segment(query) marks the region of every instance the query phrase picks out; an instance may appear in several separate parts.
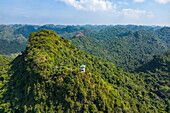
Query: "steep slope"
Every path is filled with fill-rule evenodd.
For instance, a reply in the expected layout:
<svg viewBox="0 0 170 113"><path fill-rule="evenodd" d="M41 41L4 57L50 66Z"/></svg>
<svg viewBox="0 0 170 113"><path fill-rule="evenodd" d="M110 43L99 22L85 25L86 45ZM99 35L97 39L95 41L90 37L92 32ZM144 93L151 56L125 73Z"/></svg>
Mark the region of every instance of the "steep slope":
<svg viewBox="0 0 170 113"><path fill-rule="evenodd" d="M81 63L87 64L83 57L90 57L89 55L85 56L86 54L78 50L67 40L59 36L51 31L44 30L39 32L31 34L27 48L23 55L14 60L12 68L15 76L12 76L9 82L13 84L12 86L9 86L7 94L11 96L7 97L11 103L9 107L13 109L7 109L7 111L22 112L45 112L43 111L50 112L63 111L71 112L92 111L90 112L104 111L106 112L113 111L114 106L123 107L120 95L117 90L114 90L111 85L110 85L99 77L92 73L88 72L86 74L80 73L78 68ZM74 55L80 55L76 57Z"/></svg>
<svg viewBox="0 0 170 113"><path fill-rule="evenodd" d="M29 42L27 46L25 51L12 62L12 66L10 71L11 75L9 82L6 87L7 91L3 95L3 106L0 112L52 112L50 113L59 112L113 112L117 113L126 112L130 113L147 112L155 112L157 113L162 111L166 112L167 106L164 101L160 99L155 95L150 98L149 92L145 89L145 85L142 79L137 75L126 73L122 71L113 64L105 61L100 58L92 56L77 49L71 42L64 38L59 36L55 32L47 30L42 30L30 34ZM87 66L86 73L79 73L79 66L84 63Z"/></svg>
<svg viewBox="0 0 170 113"><path fill-rule="evenodd" d="M161 42L154 33L146 31L143 30L134 32L130 31L120 28L119 29L115 28L109 28L106 30L104 30L95 35L93 38L83 37L79 37L71 39L72 43L73 43L79 48L84 51L93 55L101 57L107 59L107 60L112 62L126 71L132 71L136 68L145 63L146 58L150 58L148 56L156 53L160 53L166 51L166 46L161 43Z"/></svg>
<svg viewBox="0 0 170 113"><path fill-rule="evenodd" d="M167 51L163 54L155 55L154 54L153 59L144 65L140 67L135 71L139 72L146 72L150 71L151 72L155 72L153 73L160 71L165 72L169 72L170 74L170 50Z"/></svg>
<svg viewBox="0 0 170 113"><path fill-rule="evenodd" d="M169 50L163 54L155 55L153 59L147 63L136 70L138 72L140 72L141 77L143 77L145 82L147 85L146 89L150 91L152 95L153 94L156 94L158 97L163 99L168 106L166 109L169 111L170 111L170 50Z"/></svg>
<svg viewBox="0 0 170 113"><path fill-rule="evenodd" d="M124 28L114 27L108 27L110 28L106 28L101 30L97 32L93 32L89 34L87 34L85 33L86 36L100 40L104 40L112 37L117 37L115 36L119 37L126 36L128 33L129 35L130 30Z"/></svg>
<svg viewBox="0 0 170 113"><path fill-rule="evenodd" d="M9 68L9 65L8 64L10 63L10 59L2 55L0 55L0 88L2 88L2 87L5 83L6 77L7 79L7 72Z"/></svg>
<svg viewBox="0 0 170 113"><path fill-rule="evenodd" d="M165 44L168 50L169 48L170 50L170 27L163 27L163 28L156 30L156 32L158 36L162 41L164 44L165 42Z"/></svg>
<svg viewBox="0 0 170 113"><path fill-rule="evenodd" d="M0 25L0 54L7 54L19 52L25 50L26 41L21 44L19 39L27 40L28 34L35 31L45 29L52 30L69 39L70 39L74 36L79 32L83 33L85 37L89 37L82 40L80 38L72 40L72 44L73 43L82 50L86 52L106 59L114 63L118 66L122 68L123 70L132 72L138 67L146 63L145 59L151 58L148 56L158 53L162 53L169 49L169 31L170 27L164 27L162 28L158 26L147 26L125 25L118 25L114 26L110 25L109 26L105 25L86 25L78 26L80 25L75 26L55 25L51 24L49 25L45 25L41 26L35 25Z"/></svg>
<svg viewBox="0 0 170 113"><path fill-rule="evenodd" d="M14 35L22 35L26 38L28 38L29 34L38 30L36 28L38 27L34 25L25 25L19 28L14 31Z"/></svg>
<svg viewBox="0 0 170 113"><path fill-rule="evenodd" d="M16 53L20 52L24 50L27 42L27 39L21 34L16 34L14 33L17 29L21 27L23 25L18 25L18 26L16 25L12 26L12 27L8 25L0 25L0 54L6 55L9 54Z"/></svg>
<svg viewBox="0 0 170 113"><path fill-rule="evenodd" d="M14 34L13 36L13 34L16 29L17 28L13 27L11 28L10 26L6 25L0 25L0 39L9 39L7 40L14 38L16 38Z"/></svg>
<svg viewBox="0 0 170 113"><path fill-rule="evenodd" d="M18 39L14 39L8 40L0 39L0 54L9 55L13 53L20 53L20 52L25 50L25 47L27 43L27 40L23 38L16 38Z"/></svg>
<svg viewBox="0 0 170 113"><path fill-rule="evenodd" d="M8 64L10 63L10 59L2 55L0 55L0 113L2 108L3 110L4 104L2 102L3 94L6 90L6 88L4 88L7 83L7 82L9 78L8 71L10 68L10 66Z"/></svg>

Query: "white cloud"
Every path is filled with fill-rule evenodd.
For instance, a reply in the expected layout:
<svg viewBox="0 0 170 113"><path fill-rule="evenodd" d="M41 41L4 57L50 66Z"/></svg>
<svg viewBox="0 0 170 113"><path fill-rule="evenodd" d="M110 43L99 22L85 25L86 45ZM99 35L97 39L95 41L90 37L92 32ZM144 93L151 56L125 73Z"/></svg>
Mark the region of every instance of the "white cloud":
<svg viewBox="0 0 170 113"><path fill-rule="evenodd" d="M142 10L128 9L123 9L120 11L119 12L118 16L123 16L125 18L134 19L138 19L142 17L143 18L153 18L154 16L153 12L149 11Z"/></svg>
<svg viewBox="0 0 170 113"><path fill-rule="evenodd" d="M116 5L115 4L117 3L113 4L113 2L106 0L57 0L55 1L60 1L65 3L66 4L71 6L79 10L92 11L96 12L99 11L109 11L109 14L111 14L115 16L116 17L122 16L126 18L138 18L142 16L148 17L152 17L154 15L151 12L143 10L138 10L127 8L129 9L122 9L120 10L116 9ZM126 2L119 2L121 1L117 2L120 5L127 5L130 3ZM144 1L146 0L134 0L140 2ZM113 13L110 13L111 12Z"/></svg>
<svg viewBox="0 0 170 113"><path fill-rule="evenodd" d="M147 14L147 12L143 10L139 10L129 9L122 9L121 14L122 16L130 18L138 18L143 15Z"/></svg>
<svg viewBox="0 0 170 113"><path fill-rule="evenodd" d="M144 2L146 0L132 0L135 2Z"/></svg>
<svg viewBox="0 0 170 113"><path fill-rule="evenodd" d="M129 5L129 3L125 1L118 1L118 4L123 5Z"/></svg>
<svg viewBox="0 0 170 113"><path fill-rule="evenodd" d="M170 0L154 0L157 2L161 4L165 4L169 2L170 2ZM142 2L140 3L147 1L145 0L132 0L135 2Z"/></svg>
<svg viewBox="0 0 170 113"><path fill-rule="evenodd" d="M170 2L170 0L154 0L157 2L161 4L165 4L169 2Z"/></svg>
<svg viewBox="0 0 170 113"><path fill-rule="evenodd" d="M56 1L61 1L67 4L68 5L70 5L76 8L77 9L91 11L106 11L111 10L115 8L115 4L114 6L113 3L107 0L78 0L80 1L74 0L58 0Z"/></svg>

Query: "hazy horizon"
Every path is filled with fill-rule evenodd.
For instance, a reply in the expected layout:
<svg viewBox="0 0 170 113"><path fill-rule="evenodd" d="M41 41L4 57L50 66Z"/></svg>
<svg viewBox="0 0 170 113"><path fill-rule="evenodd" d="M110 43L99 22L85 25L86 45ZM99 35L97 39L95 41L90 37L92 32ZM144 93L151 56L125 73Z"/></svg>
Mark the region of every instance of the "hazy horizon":
<svg viewBox="0 0 170 113"><path fill-rule="evenodd" d="M135 26L141 26L156 27L170 27L170 25L146 25L138 24L140 25L136 24L55 24L51 23L47 24L49 23L45 24L17 24L13 23L11 24L0 24L1 25L29 25L42 26L49 25L53 25L58 26L56 25L61 26L89 26L87 25L94 26L120 26L118 25L122 26L126 26L130 25Z"/></svg>

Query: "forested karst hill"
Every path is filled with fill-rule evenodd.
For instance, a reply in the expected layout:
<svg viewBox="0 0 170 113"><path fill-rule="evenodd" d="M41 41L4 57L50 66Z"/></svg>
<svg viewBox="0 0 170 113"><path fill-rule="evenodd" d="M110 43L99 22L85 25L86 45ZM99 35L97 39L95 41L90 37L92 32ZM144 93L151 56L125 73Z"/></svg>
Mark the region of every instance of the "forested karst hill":
<svg viewBox="0 0 170 113"><path fill-rule="evenodd" d="M42 30L37 32L31 33L29 39L26 49L23 53L13 60L10 68L6 67L3 67L7 70L10 77L8 81L1 90L4 90L0 104L0 111L3 112L39 112L74 112L113 112L118 113L122 112L133 113L131 112L137 113L146 112L153 113L168 112L169 109L168 104L169 101L161 98L154 91L150 90L146 83L144 78L139 75L127 73L118 68L112 63L106 61L101 58L93 56L81 51L77 48L68 40L60 36L52 31L46 30ZM80 73L79 65L83 64L87 66L86 73Z"/></svg>
<svg viewBox="0 0 170 113"><path fill-rule="evenodd" d="M145 62L149 60L151 56L157 53L162 53L169 49L170 41L169 43L170 37L170 27L159 27L145 26L127 25L105 26L107 25L95 26L90 25L78 26L80 25L74 26L52 25L46 25L42 26L34 25L0 25L0 54L5 54L16 53L24 50L27 42L28 36L31 32L38 31L38 30L47 29L52 30L56 32L62 36L67 38L71 40L78 48L84 51L93 55L101 57L116 64L118 66L122 68L126 71L133 71L137 68L144 64ZM75 38L75 37L79 33L83 34L84 38L79 37Z"/></svg>
<svg viewBox="0 0 170 113"><path fill-rule="evenodd" d="M166 43L166 46L169 50L170 48L170 28L169 27L165 27L159 30L156 30L156 32L159 38L165 43Z"/></svg>
<svg viewBox="0 0 170 113"><path fill-rule="evenodd" d="M144 65L140 67L135 71L140 72L148 72L148 71L152 72L156 72L160 71L165 72L163 71L168 72L170 73L170 50L169 50L167 51L163 54L154 55L152 60L148 62Z"/></svg>
<svg viewBox="0 0 170 113"><path fill-rule="evenodd" d="M92 34L88 37L94 37L96 38L80 37L76 37L71 40L74 44L82 50L96 56L99 56L108 60L115 63L118 66L126 70L133 70L137 67L145 62L145 58L147 58L147 55L151 55L155 53L162 53L162 52L167 50L167 48L168 42L167 44L163 44L161 40L153 33L155 32L149 32L144 30L138 31L127 31L129 30L123 28L123 32L122 30L121 32L122 28L116 29L118 28L108 28L98 33Z"/></svg>
<svg viewBox="0 0 170 113"><path fill-rule="evenodd" d="M142 66L137 69L136 72L141 72L139 73L144 79L144 80L147 85L147 89L148 89L152 92L153 92L161 98L165 100L165 103L169 106L168 109L169 111L170 109L170 49L163 54L154 55L153 59L148 62Z"/></svg>

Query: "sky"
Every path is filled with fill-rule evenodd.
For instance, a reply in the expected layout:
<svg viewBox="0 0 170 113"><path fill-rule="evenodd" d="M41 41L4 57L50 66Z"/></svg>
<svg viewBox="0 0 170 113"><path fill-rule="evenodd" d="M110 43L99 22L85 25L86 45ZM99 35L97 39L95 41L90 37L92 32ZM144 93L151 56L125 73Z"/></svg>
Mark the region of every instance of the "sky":
<svg viewBox="0 0 170 113"><path fill-rule="evenodd" d="M170 26L170 0L0 0L0 24L31 24L42 25L46 24L75 25L83 25L87 24L100 25L115 25L119 24L124 25L130 24L141 25L153 25Z"/></svg>

